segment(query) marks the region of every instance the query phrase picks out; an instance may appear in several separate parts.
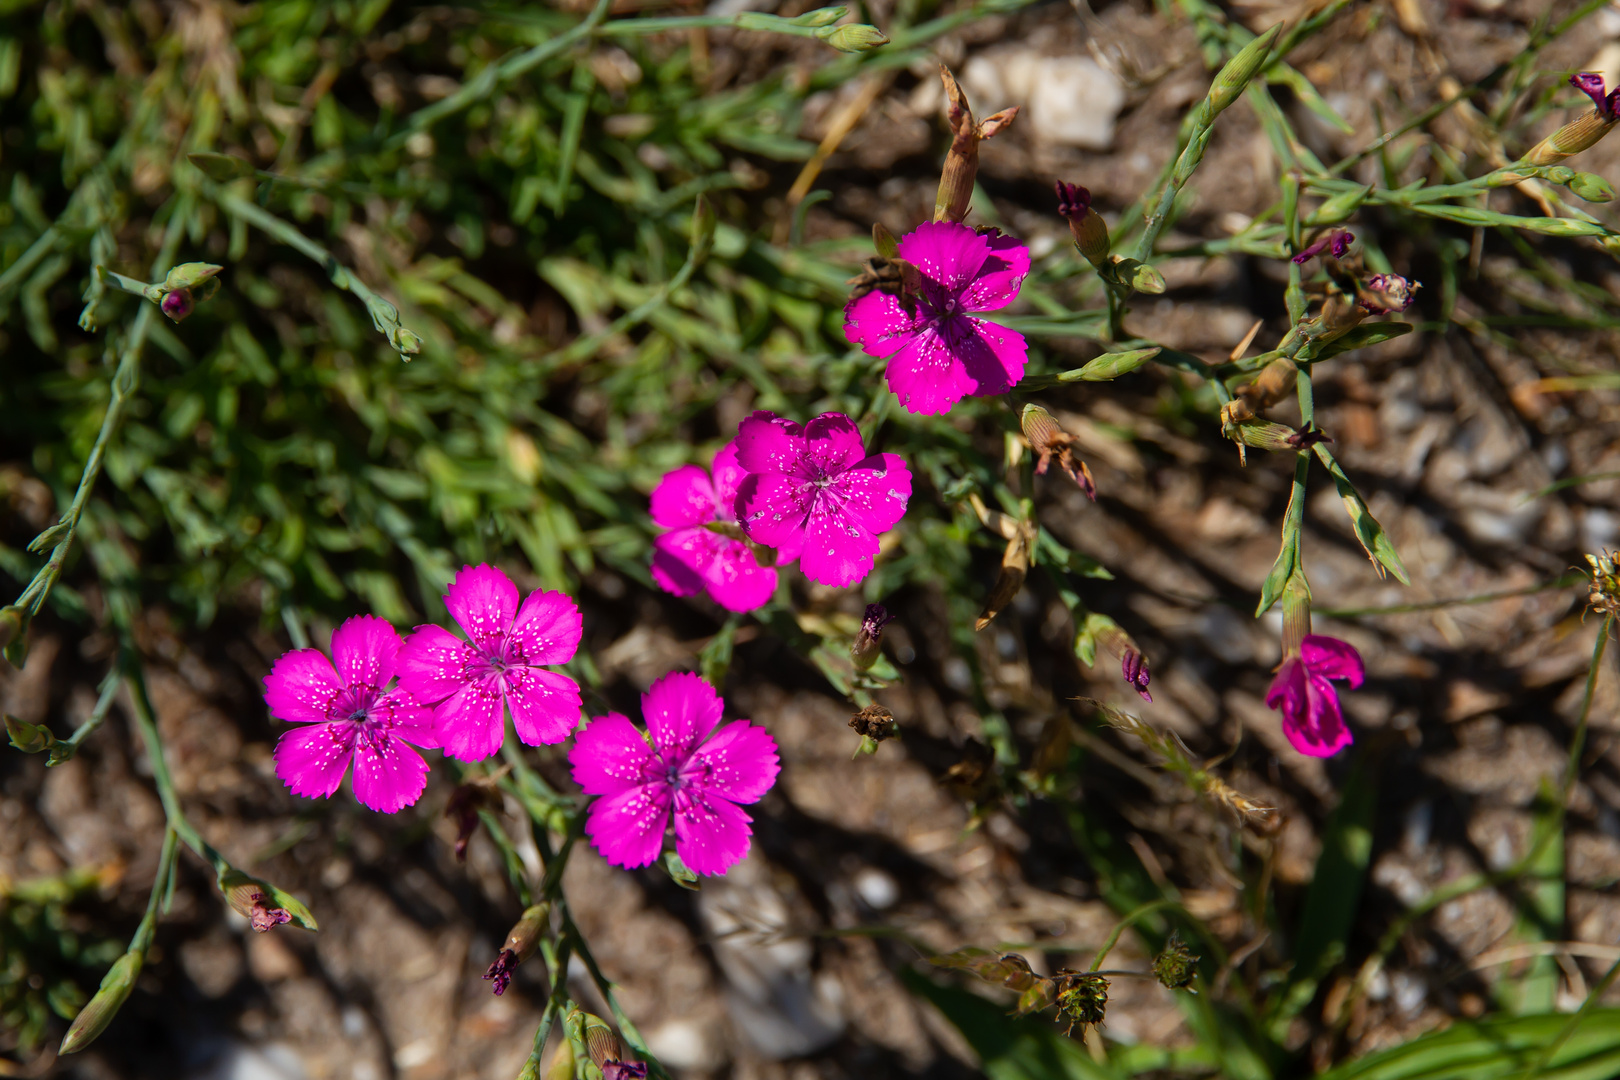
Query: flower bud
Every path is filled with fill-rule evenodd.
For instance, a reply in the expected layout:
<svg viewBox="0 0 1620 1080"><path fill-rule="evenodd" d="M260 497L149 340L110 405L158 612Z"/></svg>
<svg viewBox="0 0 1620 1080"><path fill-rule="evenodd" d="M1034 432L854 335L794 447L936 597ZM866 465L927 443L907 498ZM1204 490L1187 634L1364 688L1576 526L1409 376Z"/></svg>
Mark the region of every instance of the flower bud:
<svg viewBox="0 0 1620 1080"><path fill-rule="evenodd" d="M1243 446L1252 447L1273 452L1296 452L1308 449L1319 443L1332 443L1332 439L1308 423L1298 431L1286 425L1258 420L1248 420L1235 425L1226 434Z"/></svg>
<svg viewBox="0 0 1620 1080"><path fill-rule="evenodd" d="M1091 612L1087 617L1084 628L1098 645L1120 661L1122 676L1146 702L1153 701L1148 688L1151 681L1151 673L1146 658L1133 638L1109 616Z"/></svg>
<svg viewBox="0 0 1620 1080"><path fill-rule="evenodd" d="M419 336L407 328L399 326L389 332L388 339L391 345L403 355L408 356L417 354L421 351L422 340Z"/></svg>
<svg viewBox="0 0 1620 1080"><path fill-rule="evenodd" d="M550 1065L545 1074L545 1080L576 1080L576 1062L571 1041L567 1039L560 1039ZM517 1080L537 1080L538 1064L531 1058L530 1062Z"/></svg>
<svg viewBox="0 0 1620 1080"><path fill-rule="evenodd" d="M224 270L220 265L197 262L178 264L168 272L162 287L170 292L195 288Z"/></svg>
<svg viewBox="0 0 1620 1080"><path fill-rule="evenodd" d="M1620 120L1620 88L1606 95L1602 77L1594 73L1583 72L1570 76L1570 83L1591 97L1596 107L1593 111L1559 128L1527 153L1522 160L1530 165L1543 166L1556 165L1565 159L1589 148L1604 137Z"/></svg>
<svg viewBox="0 0 1620 1080"><path fill-rule="evenodd" d="M880 655L882 630L893 618L881 604L871 604L866 606L862 624L851 647L850 654L857 671L868 671Z"/></svg>
<svg viewBox="0 0 1620 1080"><path fill-rule="evenodd" d="M584 1041L591 1060L601 1071L604 1080L643 1080L647 1075L647 1068L645 1064L624 1061L625 1051L622 1043L610 1027L601 1019L587 1012L584 1016Z"/></svg>
<svg viewBox="0 0 1620 1080"><path fill-rule="evenodd" d="M1342 260L1354 238L1354 234L1343 230L1331 230L1292 258L1295 264L1303 264L1313 257L1330 248L1334 258Z"/></svg>
<svg viewBox="0 0 1620 1080"><path fill-rule="evenodd" d="M22 609L12 605L0 608L0 650L8 647L22 635L25 624Z"/></svg>
<svg viewBox="0 0 1620 1080"><path fill-rule="evenodd" d="M484 974L483 979L493 981L493 993L500 997L509 986L515 969L533 954L549 919L549 904L541 903L528 908L511 930L497 957Z"/></svg>
<svg viewBox="0 0 1620 1080"><path fill-rule="evenodd" d="M1257 37L1241 50L1223 67L1214 80L1208 95L1208 104L1212 111L1211 119L1235 101L1269 57L1271 43L1281 28L1279 23Z"/></svg>
<svg viewBox="0 0 1620 1080"><path fill-rule="evenodd" d="M965 94L948 68L941 64L940 72L946 95L946 114L952 137L936 198L934 221L961 222L966 216L970 206L978 165L978 143L999 133L1012 123L1019 110L1015 107L1005 109L991 116L981 123L976 123Z"/></svg>
<svg viewBox="0 0 1620 1080"><path fill-rule="evenodd" d="M1056 187L1059 203L1057 212L1067 220L1075 245L1080 252L1094 267L1101 269L1109 263L1110 243L1106 222L1091 206L1091 195L1085 187L1058 181Z"/></svg>
<svg viewBox="0 0 1620 1080"><path fill-rule="evenodd" d="M59 1052L64 1055L78 1052L88 1046L104 1032L129 996L142 967L144 957L141 951L131 950L118 959L103 978L97 992L79 1012L62 1041Z"/></svg>
<svg viewBox="0 0 1620 1080"><path fill-rule="evenodd" d="M1192 952L1181 939L1178 931L1173 930L1164 948L1153 960L1152 969L1156 978L1168 989L1187 989L1196 973L1196 964L1200 958Z"/></svg>
<svg viewBox="0 0 1620 1080"><path fill-rule="evenodd" d="M48 728L27 722L10 714L4 714L4 723L11 744L20 751L32 754L52 749L58 742Z"/></svg>
<svg viewBox="0 0 1620 1080"><path fill-rule="evenodd" d="M1607 203L1615 198L1615 190L1605 179L1594 174L1581 172L1574 174L1567 185L1572 192L1585 201L1593 203Z"/></svg>
<svg viewBox="0 0 1620 1080"><path fill-rule="evenodd" d="M179 289L165 294L160 302L160 308L165 315L175 322L181 321L190 315L195 309L195 303L191 293L188 289Z"/></svg>
<svg viewBox="0 0 1620 1080"><path fill-rule="evenodd" d="M814 9L789 20L792 25L804 27L818 28L834 24L848 13L848 8L841 6Z"/></svg>
<svg viewBox="0 0 1620 1080"><path fill-rule="evenodd" d="M821 28L816 35L838 51L849 53L858 53L877 48L888 43L890 39L874 26L863 24L849 24L841 26Z"/></svg>
<svg viewBox="0 0 1620 1080"><path fill-rule="evenodd" d="M310 929L315 928L312 920L301 904L291 897L278 896L273 887L234 868L228 868L218 876L218 885L227 902L233 909L248 919L253 930L260 933L267 932L276 926L295 921L295 912L288 907L296 908L297 924Z"/></svg>
<svg viewBox="0 0 1620 1080"><path fill-rule="evenodd" d="M1110 274L1117 281L1138 292L1153 295L1160 295L1166 291L1167 285L1163 277L1154 267L1133 258L1126 258L1115 255L1111 257L1112 263Z"/></svg>

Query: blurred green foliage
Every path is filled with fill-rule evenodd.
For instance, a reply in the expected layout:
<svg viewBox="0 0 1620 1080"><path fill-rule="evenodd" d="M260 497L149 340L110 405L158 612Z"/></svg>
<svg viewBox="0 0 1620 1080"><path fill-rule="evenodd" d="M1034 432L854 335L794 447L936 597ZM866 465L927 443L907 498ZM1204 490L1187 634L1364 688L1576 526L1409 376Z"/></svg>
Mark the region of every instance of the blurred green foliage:
<svg viewBox="0 0 1620 1080"><path fill-rule="evenodd" d="M100 870L75 869L57 877L14 883L0 883L0 1033L0 1048L31 1053L39 1044L51 1014L70 1021L89 998L84 986L94 986L105 968L124 951L122 942L94 933L91 920L73 910L76 902L96 892L104 881Z"/></svg>

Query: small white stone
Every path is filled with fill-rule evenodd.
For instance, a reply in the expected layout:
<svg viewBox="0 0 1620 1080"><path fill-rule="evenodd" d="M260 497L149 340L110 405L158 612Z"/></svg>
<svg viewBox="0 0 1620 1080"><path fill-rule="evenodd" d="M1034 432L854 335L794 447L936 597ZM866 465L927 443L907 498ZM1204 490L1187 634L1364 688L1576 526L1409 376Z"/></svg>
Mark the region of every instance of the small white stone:
<svg viewBox="0 0 1620 1080"><path fill-rule="evenodd" d="M872 867L864 867L854 877L853 884L857 893L866 904L875 910L885 910L895 904L899 897L899 886L890 875L879 869Z"/></svg>
<svg viewBox="0 0 1620 1080"><path fill-rule="evenodd" d="M1032 75L1029 98L1029 120L1038 141L1102 150L1109 148L1113 142L1116 118L1125 101L1125 91L1115 76L1088 57L1047 58L1030 67Z"/></svg>

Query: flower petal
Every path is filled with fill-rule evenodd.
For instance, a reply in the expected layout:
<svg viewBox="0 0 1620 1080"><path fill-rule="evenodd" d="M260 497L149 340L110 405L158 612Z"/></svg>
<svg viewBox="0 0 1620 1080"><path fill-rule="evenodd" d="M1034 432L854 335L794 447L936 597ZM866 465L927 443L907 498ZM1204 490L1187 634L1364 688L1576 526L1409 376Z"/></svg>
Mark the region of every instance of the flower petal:
<svg viewBox="0 0 1620 1080"><path fill-rule="evenodd" d="M661 534L653 540L654 552L651 564L651 573L656 584L670 594L683 597L697 594L705 585L705 575L716 557L719 546L725 539L698 525Z"/></svg>
<svg viewBox="0 0 1620 1080"><path fill-rule="evenodd" d="M858 427L848 416L838 413L825 413L811 420L805 429L804 471L800 474L811 480L838 475L866 457Z"/></svg>
<svg viewBox="0 0 1620 1080"><path fill-rule="evenodd" d="M1003 308L1015 299L1030 269L1030 256L1028 248L1014 237L1003 234L987 238L990 253L976 277L961 293L959 302L962 309L968 311L988 311Z"/></svg>
<svg viewBox="0 0 1620 1080"><path fill-rule="evenodd" d="M582 616L574 600L559 591L535 591L526 598L512 623L507 646L506 659L509 664L561 664L573 659L582 636Z"/></svg>
<svg viewBox="0 0 1620 1080"><path fill-rule="evenodd" d="M571 734L579 722L581 702L578 685L572 678L531 666L508 668L503 676L506 686L506 702L520 740L527 745L549 745L561 742Z"/></svg>
<svg viewBox="0 0 1620 1080"><path fill-rule="evenodd" d="M735 504L739 487L747 474L738 461L737 441L733 440L721 448L716 454L711 467L712 481L717 509L714 516L719 520L730 521L736 518Z"/></svg>
<svg viewBox="0 0 1620 1080"><path fill-rule="evenodd" d="M936 327L917 332L890 360L886 369L886 381L906 411L920 415L942 415L975 389L975 381L969 378L966 368ZM960 321L960 316L946 321L947 325Z"/></svg>
<svg viewBox="0 0 1620 1080"><path fill-rule="evenodd" d="M1285 714L1283 730L1290 742L1302 754L1315 757L1327 757L1339 752L1354 740L1343 720L1337 692L1330 681L1315 673L1308 673L1304 681L1306 704L1304 714L1291 724Z"/></svg>
<svg viewBox="0 0 1620 1080"><path fill-rule="evenodd" d="M401 739L385 731L370 731L362 734L355 745L353 790L356 800L376 812L394 813L416 802L425 789L429 768L427 762Z"/></svg>
<svg viewBox="0 0 1620 1080"><path fill-rule="evenodd" d="M1306 705L1305 677L1304 668L1298 657L1288 657L1280 666L1265 696L1265 705L1274 710L1281 710L1285 726L1290 722L1297 723L1304 714Z"/></svg>
<svg viewBox="0 0 1620 1080"><path fill-rule="evenodd" d="M586 795L615 795L650 782L663 771L660 761L637 728L622 714L612 713L605 716L593 718L578 734L569 755L573 778Z"/></svg>
<svg viewBox="0 0 1620 1080"><path fill-rule="evenodd" d="M434 705L446 699L467 683L470 677L469 670L480 662L480 658L472 645L437 625L418 626L404 643L397 661L399 683L416 701L426 705Z"/></svg>
<svg viewBox="0 0 1620 1080"><path fill-rule="evenodd" d="M738 463L748 473L785 473L795 471L803 450L803 430L798 424L766 411L757 411L741 422L736 442Z"/></svg>
<svg viewBox="0 0 1620 1080"><path fill-rule="evenodd" d="M397 657L401 647L399 635L392 625L380 618L369 614L348 618L333 633L331 643L333 661L340 678L351 688L366 687L379 689L388 683L395 673Z"/></svg>
<svg viewBox="0 0 1620 1080"><path fill-rule="evenodd" d="M432 710L421 704L407 691L397 685L394 689L373 698L367 707L368 716L396 737L420 747L437 748L438 742Z"/></svg>
<svg viewBox="0 0 1620 1080"><path fill-rule="evenodd" d="M656 783L638 786L617 794L597 799L588 810L585 831L601 854L612 864L631 869L651 865L659 856L670 814L671 794L667 784Z"/></svg>
<svg viewBox="0 0 1620 1080"><path fill-rule="evenodd" d="M690 762L681 772L682 779L707 791L735 803L751 803L757 801L773 785L780 770L778 749L773 737L761 726L745 720L725 724L695 752Z"/></svg>
<svg viewBox="0 0 1620 1080"><path fill-rule="evenodd" d="M287 731L279 739L273 754L277 775L294 794L306 797L328 797L337 790L353 756L356 725L343 721L298 728Z"/></svg>
<svg viewBox="0 0 1620 1080"><path fill-rule="evenodd" d="M714 688L700 676L691 672L672 672L652 684L642 699L643 715L657 751L664 762L678 765L684 762L696 746L706 738L721 718L723 703Z"/></svg>
<svg viewBox="0 0 1620 1080"><path fill-rule="evenodd" d="M702 579L710 597L727 610L741 613L755 610L770 601L776 590L777 574L773 568L760 566L752 551L743 543L723 537L715 537L720 543L716 556L710 563Z"/></svg>
<svg viewBox="0 0 1620 1080"><path fill-rule="evenodd" d="M893 294L874 291L847 303L845 310L845 337L869 355L882 358L892 355L921 330L926 321L921 313L908 314Z"/></svg>
<svg viewBox="0 0 1620 1080"><path fill-rule="evenodd" d="M780 548L800 540L814 497L814 488L809 482L775 473L752 474L743 482L738 499L739 522L745 533L756 542L771 547Z"/></svg>
<svg viewBox="0 0 1620 1080"><path fill-rule="evenodd" d="M898 244L900 257L918 267L922 274L950 293L958 293L978 275L991 250L988 239L972 228L956 222L926 222L900 239Z"/></svg>
<svg viewBox="0 0 1620 1080"><path fill-rule="evenodd" d="M451 584L444 598L450 613L460 627L474 643L486 652L497 653L518 608L519 591L504 572L489 564L482 564L476 567L465 566Z"/></svg>
<svg viewBox="0 0 1620 1080"><path fill-rule="evenodd" d="M804 545L799 562L801 572L812 581L835 587L847 587L860 581L871 571L880 544L876 536L843 511L837 498L824 493L813 506L806 524Z"/></svg>
<svg viewBox="0 0 1620 1080"><path fill-rule="evenodd" d="M676 850L682 861L694 873L706 875L723 874L747 853L751 836L750 819L746 813L732 803L716 795L694 788L685 788L675 795L675 814Z"/></svg>
<svg viewBox="0 0 1620 1080"><path fill-rule="evenodd" d="M650 495L650 514L654 523L664 528L676 528L704 523L714 519L717 504L716 493L708 473L697 465L685 465L665 474Z"/></svg>
<svg viewBox="0 0 1620 1080"><path fill-rule="evenodd" d="M1351 689L1361 686L1364 678L1364 665L1358 651L1346 642L1326 635L1305 635L1301 647L1301 657L1310 671L1327 679L1346 680Z"/></svg>
<svg viewBox="0 0 1620 1080"><path fill-rule="evenodd" d="M290 651L277 659L270 674L264 678L266 702L271 715L284 721L299 723L315 723L328 721L330 708L344 689L327 657L313 648Z"/></svg>
<svg viewBox="0 0 1620 1080"><path fill-rule="evenodd" d="M491 675L467 683L434 709L435 734L446 756L463 761L481 761L499 751L505 735L503 697L497 676Z"/></svg>
<svg viewBox="0 0 1620 1080"><path fill-rule="evenodd" d="M1027 361L1028 344L1020 333L994 323L965 316L952 324L959 335L954 344L954 352L964 366L967 379L973 384L969 392L975 396L1004 394L1022 379Z"/></svg>
<svg viewBox="0 0 1620 1080"><path fill-rule="evenodd" d="M875 454L865 459L838 477L832 487L842 499L842 512L871 533L881 533L895 526L903 517L912 489L912 474L903 459L893 454Z"/></svg>

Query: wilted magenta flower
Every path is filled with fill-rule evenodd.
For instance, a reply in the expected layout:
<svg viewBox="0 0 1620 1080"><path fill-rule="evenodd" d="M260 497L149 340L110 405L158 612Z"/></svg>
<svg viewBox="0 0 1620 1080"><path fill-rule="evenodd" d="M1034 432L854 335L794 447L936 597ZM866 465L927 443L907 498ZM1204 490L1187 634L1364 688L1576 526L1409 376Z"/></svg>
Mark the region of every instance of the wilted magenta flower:
<svg viewBox="0 0 1620 1080"><path fill-rule="evenodd" d="M1329 757L1352 743L1352 735L1343 721L1337 691L1330 680L1344 680L1352 690L1362 684L1365 668L1357 650L1344 641L1323 635L1305 635L1299 652L1285 658L1269 689L1265 700L1268 707L1281 710L1283 731L1295 748L1303 754L1315 757Z"/></svg>
<svg viewBox="0 0 1620 1080"><path fill-rule="evenodd" d="M1606 95L1604 80L1600 74L1589 72L1581 72L1571 76L1569 82L1592 99L1600 116L1606 120L1614 120L1620 117L1620 88Z"/></svg>
<svg viewBox="0 0 1620 1080"><path fill-rule="evenodd" d="M892 454L865 454L857 425L841 413L822 414L804 427L767 412L757 412L742 422L736 442L738 463L749 474L739 488L737 511L743 531L754 541L778 549L778 564L798 558L804 575L819 583L839 587L855 584L869 573L879 549L878 535L900 522L911 492L911 473L901 458Z"/></svg>
<svg viewBox="0 0 1620 1080"><path fill-rule="evenodd" d="M1144 700L1151 703L1152 699L1149 689L1151 674L1145 658L1142 653L1134 648L1127 648L1121 659L1122 676L1139 694Z"/></svg>
<svg viewBox="0 0 1620 1080"><path fill-rule="evenodd" d="M883 628L895 618L880 604L868 604L865 609L861 626L851 646L851 657L856 670L863 671L870 669L880 654Z"/></svg>
<svg viewBox="0 0 1620 1080"><path fill-rule="evenodd" d="M647 1066L643 1063L629 1063L613 1060L604 1063L602 1067L603 1080L644 1080L647 1075Z"/></svg>
<svg viewBox="0 0 1620 1080"><path fill-rule="evenodd" d="M1357 297L1357 304L1370 314L1377 315L1406 311L1413 303L1420 284L1397 274L1376 273L1367 279Z"/></svg>
<svg viewBox="0 0 1620 1080"><path fill-rule="evenodd" d="M354 767L353 790L357 801L374 810L392 814L417 801L425 787L429 765L408 744L429 748L437 746L430 713L403 686L385 689L394 678L401 645L397 632L384 620L371 616L356 616L339 625L331 640L332 661L313 647L291 651L280 657L264 680L266 701L272 716L301 726L281 735L274 752L277 775L295 794L306 797L330 797L340 785L351 761Z"/></svg>
<svg viewBox="0 0 1620 1080"><path fill-rule="evenodd" d="M659 857L672 810L678 857L697 874L720 875L744 856L751 840L750 817L737 805L756 802L772 785L780 769L776 743L763 728L744 720L716 729L724 702L708 683L694 673L671 673L654 683L642 698L646 737L621 713L595 718L579 733L570 756L574 778L586 794L600 796L589 809L585 832L609 862L629 869L650 865Z"/></svg>
<svg viewBox="0 0 1620 1080"><path fill-rule="evenodd" d="M696 465L687 465L666 474L650 496L652 520L669 531L655 538L651 574L662 589L677 596L690 596L704 590L722 607L735 612L751 611L765 604L776 590L777 571L761 566L746 543L708 528L710 523L736 523L735 506L738 488L747 474L738 464L735 440L716 453L711 475Z"/></svg>
<svg viewBox="0 0 1620 1080"><path fill-rule="evenodd" d="M930 415L944 414L965 395L998 395L1011 389L1024 375L1028 346L1020 333L969 315L1003 308L1014 300L1030 267L1029 251L1021 242L999 233L985 234L951 221L925 223L899 241L899 258L920 270L921 291L909 309L894 294L873 290L846 305L846 335L869 355L888 358L887 382L908 412Z"/></svg>
<svg viewBox="0 0 1620 1080"><path fill-rule="evenodd" d="M1292 260L1296 264L1303 264L1313 257L1330 248L1333 256L1342 259L1354 240L1354 234L1343 230L1333 230L1316 241L1295 255Z"/></svg>
<svg viewBox="0 0 1620 1080"><path fill-rule="evenodd" d="M579 718L580 700L577 682L570 678L541 668L571 660L581 639L582 620L574 600L559 592L532 592L519 609L517 588L505 573L490 565L464 566L443 597L449 612L470 640L463 641L438 625L419 626L405 644L400 656L400 683L420 701L434 706L433 718L439 742L448 756L463 761L478 761L495 754L504 740L506 711L510 713L519 738L528 745L558 744L572 732Z"/></svg>

